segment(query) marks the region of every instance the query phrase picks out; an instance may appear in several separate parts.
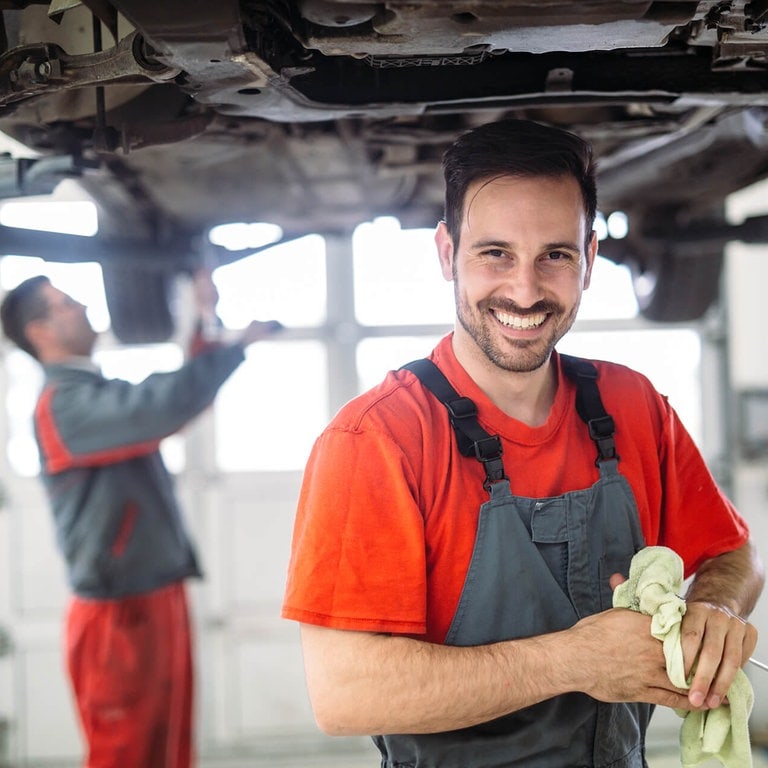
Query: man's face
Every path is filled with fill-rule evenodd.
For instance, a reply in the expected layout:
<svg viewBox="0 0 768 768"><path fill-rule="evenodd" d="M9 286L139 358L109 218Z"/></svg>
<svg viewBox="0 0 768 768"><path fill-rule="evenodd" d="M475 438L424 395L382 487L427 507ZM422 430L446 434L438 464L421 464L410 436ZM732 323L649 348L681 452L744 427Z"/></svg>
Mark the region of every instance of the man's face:
<svg viewBox="0 0 768 768"><path fill-rule="evenodd" d="M586 251L587 234L582 195L577 181L568 175L561 178L504 176L495 179L479 181L470 186L465 199L459 246L456 252L444 223L439 226L436 237L444 278L454 281L457 316L456 343L470 355L482 355L497 367L514 373L535 371L547 362L555 345L574 323L583 290L587 287L596 250L596 239L593 233Z"/></svg>
<svg viewBox="0 0 768 768"><path fill-rule="evenodd" d="M48 306L48 312L44 322L48 327L49 338L60 349L74 356L89 356L92 352L97 334L91 326L86 314L85 307L66 294L51 285L46 285L42 287Z"/></svg>

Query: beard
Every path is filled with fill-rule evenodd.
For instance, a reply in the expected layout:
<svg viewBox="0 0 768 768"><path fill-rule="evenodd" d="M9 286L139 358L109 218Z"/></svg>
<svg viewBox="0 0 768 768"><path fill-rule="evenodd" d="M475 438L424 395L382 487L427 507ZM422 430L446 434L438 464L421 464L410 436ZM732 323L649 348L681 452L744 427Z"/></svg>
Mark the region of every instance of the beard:
<svg viewBox="0 0 768 768"><path fill-rule="evenodd" d="M502 370L518 373L529 373L537 370L548 362L557 343L573 325L578 308L578 303L569 312L557 302L541 301L528 308L522 308L508 300L483 300L473 309L460 293L458 281L454 281L457 317L460 324L491 363ZM531 340L511 339L498 332L493 314L490 310L491 304L495 308L511 314L524 315L547 313L548 334Z"/></svg>

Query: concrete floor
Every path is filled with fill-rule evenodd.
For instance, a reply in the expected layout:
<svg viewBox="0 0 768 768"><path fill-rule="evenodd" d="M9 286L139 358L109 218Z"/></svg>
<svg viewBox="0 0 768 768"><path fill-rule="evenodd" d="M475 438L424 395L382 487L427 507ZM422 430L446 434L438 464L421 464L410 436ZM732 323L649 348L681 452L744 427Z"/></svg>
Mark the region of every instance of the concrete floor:
<svg viewBox="0 0 768 768"><path fill-rule="evenodd" d="M378 753L356 755L349 753L344 755L328 755L318 754L299 757L295 756L276 759L272 756L244 758L229 758L225 760L212 762L204 761L198 768L266 768L270 766L277 768L379 768ZM681 764L678 750L648 753L648 768L680 768ZM768 760L763 752L753 754L753 768L768 768ZM714 759L700 764L699 768L724 768L719 761Z"/></svg>
<svg viewBox="0 0 768 768"><path fill-rule="evenodd" d="M379 755L369 738L332 738L319 735L311 738L301 738L290 743L283 739L260 742L258 748L245 749L237 754L228 753L219 755L207 753L198 761L197 768L379 768ZM649 739L647 756L649 768L681 768L679 748L674 734L665 733L664 737ZM768 768L768 748L754 746L752 768ZM36 763L23 763L23 768L80 768L80 764L54 762ZM724 768L718 760L712 760L700 764L699 768ZM730 766L730 768L749 768L746 766ZM18 768L14 764L6 768Z"/></svg>
<svg viewBox="0 0 768 768"><path fill-rule="evenodd" d="M197 768L379 768L378 752L366 745L358 745L353 748L337 749L321 749L310 753L262 751L217 757L209 756L199 761ZM679 750L675 747L648 749L648 768L680 768ZM761 749L753 751L753 768L768 768L768 751ZM29 764L25 763L22 768L80 768L80 764L62 763ZM724 768L718 760L713 760L700 764L699 768ZM747 766L734 766L731 768L747 768ZM7 768L18 768L14 765Z"/></svg>
<svg viewBox="0 0 768 768"><path fill-rule="evenodd" d="M266 749L257 754L206 759L200 763L199 768L280 768L379 768L379 754L368 739L328 739L326 744L319 742L311 750L299 755L297 751L289 754L283 749ZM651 743L648 747L648 768L681 768L679 748L675 740L669 743ZM768 768L768 748L756 747L753 751L753 768ZM714 759L700 764L699 768L723 768L719 761ZM730 768L747 768L747 766L733 766Z"/></svg>

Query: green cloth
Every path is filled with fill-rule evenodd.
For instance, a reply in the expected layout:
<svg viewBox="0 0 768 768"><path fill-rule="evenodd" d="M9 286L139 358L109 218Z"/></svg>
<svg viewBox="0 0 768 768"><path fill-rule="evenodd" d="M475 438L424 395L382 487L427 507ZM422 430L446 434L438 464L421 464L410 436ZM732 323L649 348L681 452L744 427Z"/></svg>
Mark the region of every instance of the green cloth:
<svg viewBox="0 0 768 768"><path fill-rule="evenodd" d="M679 596L683 583L683 561L673 550L665 547L645 547L632 558L628 580L614 590L613 607L636 610L652 617L651 634L663 643L667 673L671 682L678 688L689 689L689 681L685 678L683 657L680 639L682 617L686 609L686 602ZM748 723L753 703L753 690L746 675L740 668L728 692L728 702L713 710L699 711L675 710L684 719L680 733L681 763L684 768L692 768L713 757L727 768L751 768L752 762Z"/></svg>

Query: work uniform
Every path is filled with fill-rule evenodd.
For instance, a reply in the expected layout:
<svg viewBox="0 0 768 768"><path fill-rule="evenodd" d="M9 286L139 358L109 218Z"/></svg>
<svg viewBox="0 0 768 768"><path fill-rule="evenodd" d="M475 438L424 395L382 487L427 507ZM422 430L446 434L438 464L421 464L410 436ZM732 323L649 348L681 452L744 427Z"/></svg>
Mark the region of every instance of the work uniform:
<svg viewBox="0 0 768 768"><path fill-rule="evenodd" d="M469 646L566 629L583 617L611 607L610 574L627 571L631 556L645 544L664 544L680 552L689 574L705 559L741 546L748 538L747 526L720 491L673 410L644 377L621 366L596 362L595 372L606 410L615 424L615 453L596 462L597 448L586 422L577 412L578 387L565 373L563 359L554 355L559 384L548 422L531 428L506 416L483 393L455 360L449 335L429 356L459 394L477 406L476 420L485 434L499 437L503 474L489 478L486 465L461 448L442 402L426 389L409 369L390 373L382 384L344 407L317 441L306 470L298 508L283 613L287 618L331 628L402 634L431 642ZM574 693L552 699L491 722L449 733L376 736L383 766L493 768L504 766L592 766L630 768L644 765L644 733L651 713L648 705L600 703L583 694Z"/></svg>
<svg viewBox="0 0 768 768"><path fill-rule="evenodd" d="M613 573L627 573L632 556L645 545L632 492L618 470L612 418L604 411L596 389L587 389L594 366L570 358L566 370L586 372L586 377L578 378L577 398L586 403L592 393L597 411L584 414L585 425L594 435L600 477L591 488L544 500L513 496L503 466L501 446L495 453L486 446L493 437L483 432L465 432L461 424L472 418L474 404L450 390L445 402L451 413L458 440L467 439L465 454L486 464L486 486L491 498L480 508L474 551L456 612L445 641L447 645L474 646L555 632L570 627L580 619L613 606L608 577ZM382 767L457 768L480 766L487 768L568 766L572 768L644 768L644 737L652 709L647 703L601 703L582 693L568 693L482 725L446 733L382 736L373 739L383 755ZM427 368L424 376L436 375Z"/></svg>
<svg viewBox="0 0 768 768"><path fill-rule="evenodd" d="M174 372L153 374L139 384L105 378L87 359L45 367L45 384L35 409L35 431L41 454L42 477L53 511L58 545L64 557L73 597L67 617L67 662L89 751L85 764L89 768L188 768L192 759L192 669L189 622L183 580L202 575L175 496L173 483L159 452L160 441L181 428L210 404L222 384L245 358L242 345L211 347Z"/></svg>

